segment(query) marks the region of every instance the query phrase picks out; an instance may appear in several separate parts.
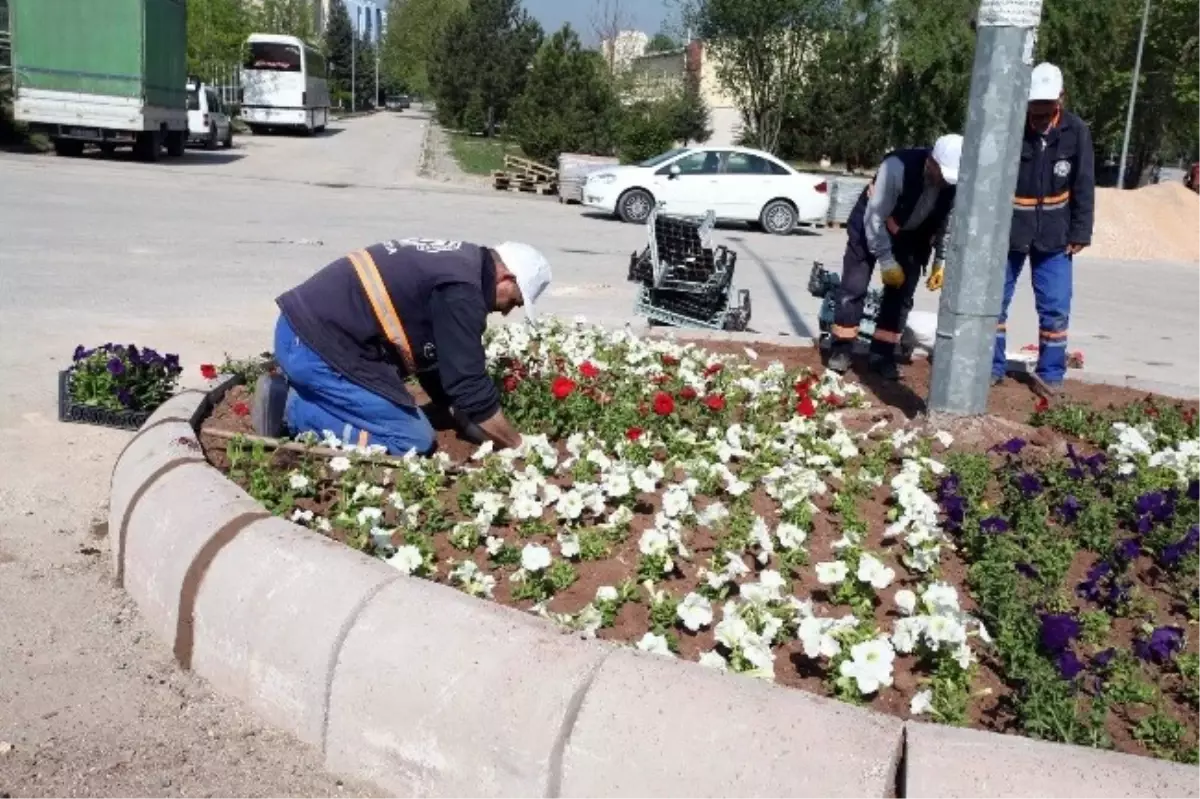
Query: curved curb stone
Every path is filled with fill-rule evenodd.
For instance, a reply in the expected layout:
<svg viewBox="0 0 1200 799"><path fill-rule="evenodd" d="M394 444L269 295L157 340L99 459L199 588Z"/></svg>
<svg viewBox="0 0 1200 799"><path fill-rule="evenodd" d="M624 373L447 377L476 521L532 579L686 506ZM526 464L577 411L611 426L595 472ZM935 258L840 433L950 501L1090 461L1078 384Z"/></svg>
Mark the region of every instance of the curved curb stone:
<svg viewBox="0 0 1200 799"><path fill-rule="evenodd" d="M798 691L568 636L547 622L428 581L401 576L389 567L272 515L203 459L194 429L228 380L209 393L185 392L159 410L120 455L113 474L110 525L125 542L114 566L152 628L173 646L179 662L252 707L267 720L324 749L327 768L363 778L397 794L501 796L605 795L790 796L970 794L1077 796L1194 794L1196 769L1140 758L977 731L913 724Z"/></svg>

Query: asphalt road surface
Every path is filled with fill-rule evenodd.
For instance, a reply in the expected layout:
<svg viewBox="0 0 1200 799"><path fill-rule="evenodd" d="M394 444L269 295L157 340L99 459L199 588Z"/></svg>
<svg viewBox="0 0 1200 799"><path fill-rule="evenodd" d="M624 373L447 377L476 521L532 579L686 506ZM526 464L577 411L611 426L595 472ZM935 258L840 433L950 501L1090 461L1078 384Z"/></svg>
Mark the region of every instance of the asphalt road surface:
<svg viewBox="0 0 1200 799"><path fill-rule="evenodd" d="M181 160L146 165L123 158L0 155L0 520L0 795L358 795L366 790L322 773L318 753L273 731L172 664L169 648L147 634L129 600L111 586L102 521L111 467L129 434L56 422L56 372L68 364L74 345L122 341L182 354L188 383L200 383L196 365L269 348L277 295L352 248L400 235L465 239L487 244L515 238L541 246L553 263L555 279L542 310L617 325L631 320L632 286L624 281L630 253L645 245L645 231L540 197L496 192L483 183L445 182L417 177L426 120L418 111L345 120L320 137L240 137L233 151L191 151ZM1079 257L1070 347L1084 350L1090 370L1194 386L1200 383L1197 264L1103 262ZM740 253L736 283L752 292L755 331L814 336L819 303L805 289L812 260L838 267L845 234L833 231L774 237L728 226L717 235ZM1037 321L1027 280L1016 299L1008 333L1013 346L1036 341ZM936 311L938 296L920 290L916 308Z"/></svg>

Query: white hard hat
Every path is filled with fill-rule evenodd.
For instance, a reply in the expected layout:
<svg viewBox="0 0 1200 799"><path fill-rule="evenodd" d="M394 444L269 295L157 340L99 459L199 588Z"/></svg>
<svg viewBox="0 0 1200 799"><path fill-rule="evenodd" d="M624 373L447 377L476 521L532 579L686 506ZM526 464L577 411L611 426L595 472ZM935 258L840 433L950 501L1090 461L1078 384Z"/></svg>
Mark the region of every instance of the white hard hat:
<svg viewBox="0 0 1200 799"><path fill-rule="evenodd" d="M523 298L523 305L527 318L532 322L535 318L535 303L551 282L551 268L549 262L541 252L528 244L517 242L505 242L494 247L504 265L514 276Z"/></svg>
<svg viewBox="0 0 1200 799"><path fill-rule="evenodd" d="M1063 93L1063 78L1060 68L1048 62L1044 62L1037 65L1032 71L1029 101L1057 101Z"/></svg>
<svg viewBox="0 0 1200 799"><path fill-rule="evenodd" d="M955 185L957 182L963 142L963 137L958 134L948 134L940 137L935 143L932 153L933 158L940 168L944 180L950 185Z"/></svg>

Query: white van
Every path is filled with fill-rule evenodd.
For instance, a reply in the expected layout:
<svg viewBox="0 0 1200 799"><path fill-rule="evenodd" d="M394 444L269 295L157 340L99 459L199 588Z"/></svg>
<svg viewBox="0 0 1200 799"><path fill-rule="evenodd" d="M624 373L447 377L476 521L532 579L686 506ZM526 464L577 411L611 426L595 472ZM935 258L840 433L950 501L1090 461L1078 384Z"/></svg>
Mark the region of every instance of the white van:
<svg viewBox="0 0 1200 799"><path fill-rule="evenodd" d="M187 85L188 133L189 142L204 144L207 149L216 149L219 143L229 149L233 144L233 130L230 117L220 98L212 88L206 84L189 81Z"/></svg>

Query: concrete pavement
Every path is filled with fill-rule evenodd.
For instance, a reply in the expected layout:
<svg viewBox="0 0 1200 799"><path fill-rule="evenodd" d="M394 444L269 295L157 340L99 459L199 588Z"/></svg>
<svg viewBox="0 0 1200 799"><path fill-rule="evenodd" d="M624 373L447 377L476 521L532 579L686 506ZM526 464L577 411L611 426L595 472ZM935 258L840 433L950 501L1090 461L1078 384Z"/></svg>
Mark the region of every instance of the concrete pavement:
<svg viewBox="0 0 1200 799"><path fill-rule="evenodd" d="M494 242L510 238L537 243L554 262L556 280L543 309L615 324L631 319L632 287L624 281L630 252L644 245L644 231L539 197L506 194L416 177L425 119L410 112L347 120L327 137L240 137L233 153L191 151L183 160L152 165L124 161L0 155L0 459L5 473L0 488L0 593L5 601L0 628L0 739L16 746L0 759L0 790L24 794L328 794L340 791L310 750L267 729L170 664L170 653L145 638L145 628L92 552L108 545L91 520L101 517L114 457L129 434L55 422L55 372L65 366L75 345L127 340L183 355L189 382L199 382L196 365L269 348L276 295L350 249L385 238L412 235ZM1200 381L1196 355L1198 294L1196 264L1127 264L1079 258L1071 347L1085 350L1089 369L1196 386ZM804 289L812 259L839 264L842 233L772 237L730 227L717 234L740 252L737 283L753 293L755 330L811 336L819 303ZM1036 341L1036 321L1027 282L1017 298L1009 328L1013 344ZM921 290L916 307L936 311L936 296Z"/></svg>

